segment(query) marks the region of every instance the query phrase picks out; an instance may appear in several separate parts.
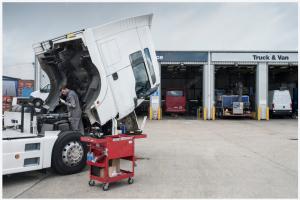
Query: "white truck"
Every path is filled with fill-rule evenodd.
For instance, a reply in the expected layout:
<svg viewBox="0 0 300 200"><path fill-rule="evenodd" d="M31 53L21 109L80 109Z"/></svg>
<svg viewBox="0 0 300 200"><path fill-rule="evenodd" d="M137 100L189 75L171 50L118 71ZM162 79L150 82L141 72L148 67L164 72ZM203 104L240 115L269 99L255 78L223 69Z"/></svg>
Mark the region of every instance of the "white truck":
<svg viewBox="0 0 300 200"><path fill-rule="evenodd" d="M2 135L3 149L3 175L52 167L60 174L69 174L81 171L85 165L86 159L86 146L80 142L80 136L84 134L107 135L112 133L117 121L124 120L129 127L137 127L134 109L142 103L145 97L156 91L160 84L159 66L152 41L150 30L153 15L144 15L118 21L100 26L81 30L64 35L60 37L38 43L33 46L34 50L42 69L46 72L50 80L51 88L48 96L39 112L32 106L32 113L16 113L8 112L4 113L4 130ZM60 88L65 84L78 94L83 112L82 117L84 128L84 133L70 130L65 107L59 104Z"/></svg>

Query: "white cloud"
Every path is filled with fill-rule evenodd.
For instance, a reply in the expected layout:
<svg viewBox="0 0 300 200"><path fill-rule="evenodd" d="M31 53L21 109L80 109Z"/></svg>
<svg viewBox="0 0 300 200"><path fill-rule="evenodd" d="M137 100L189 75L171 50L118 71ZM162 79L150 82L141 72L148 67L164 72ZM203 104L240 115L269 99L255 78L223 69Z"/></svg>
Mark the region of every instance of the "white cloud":
<svg viewBox="0 0 300 200"><path fill-rule="evenodd" d="M226 4L210 10L210 13L200 14L202 13L189 13L189 16L180 13L175 17L185 20L178 20L174 19L170 22L179 22L164 25L160 23L160 26L155 29L154 36L157 48L177 50L264 50L273 50L274 48L284 50L297 50L297 33L286 29L292 26L292 30L297 30L297 13L288 13L283 10L265 7L266 6L248 7L243 4L231 5ZM157 34L164 28L170 31L166 34ZM163 37L167 35L169 37ZM166 47L166 44L170 45ZM281 36L286 35L286 37Z"/></svg>

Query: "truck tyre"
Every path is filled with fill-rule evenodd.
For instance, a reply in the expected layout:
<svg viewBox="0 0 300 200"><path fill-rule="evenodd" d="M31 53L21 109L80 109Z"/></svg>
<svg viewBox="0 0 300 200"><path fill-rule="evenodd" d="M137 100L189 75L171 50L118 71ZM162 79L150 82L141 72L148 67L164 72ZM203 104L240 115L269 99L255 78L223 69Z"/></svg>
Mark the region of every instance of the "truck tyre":
<svg viewBox="0 0 300 200"><path fill-rule="evenodd" d="M86 165L86 161L87 149L86 145L80 141L81 134L79 132L73 131L65 131L60 133L55 143L52 151L52 155L51 164L53 168L57 173L62 174L71 174L80 172L85 166Z"/></svg>

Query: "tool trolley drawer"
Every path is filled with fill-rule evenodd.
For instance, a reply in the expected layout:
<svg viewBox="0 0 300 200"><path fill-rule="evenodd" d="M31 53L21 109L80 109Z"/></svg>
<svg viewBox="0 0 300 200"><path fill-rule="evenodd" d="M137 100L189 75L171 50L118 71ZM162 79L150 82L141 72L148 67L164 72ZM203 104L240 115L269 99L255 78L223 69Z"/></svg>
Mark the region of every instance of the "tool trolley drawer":
<svg viewBox="0 0 300 200"><path fill-rule="evenodd" d="M109 159L122 158L132 156L134 155L134 141L133 137L122 137L118 138L110 138L112 139L108 141L107 145L108 153L107 151L108 157Z"/></svg>

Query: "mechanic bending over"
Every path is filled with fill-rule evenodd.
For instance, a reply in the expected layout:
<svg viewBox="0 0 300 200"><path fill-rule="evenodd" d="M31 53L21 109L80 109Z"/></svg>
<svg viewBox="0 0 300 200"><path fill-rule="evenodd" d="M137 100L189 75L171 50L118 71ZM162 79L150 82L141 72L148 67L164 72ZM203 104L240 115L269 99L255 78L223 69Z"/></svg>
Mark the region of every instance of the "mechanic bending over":
<svg viewBox="0 0 300 200"><path fill-rule="evenodd" d="M69 120L71 127L72 130L75 131L79 131L83 133L84 129L83 130L83 125L81 117L82 113L78 96L75 91L72 90L68 88L64 85L61 89L61 94L64 96L66 96L66 101L60 98L60 101L61 103L66 105L68 110Z"/></svg>

